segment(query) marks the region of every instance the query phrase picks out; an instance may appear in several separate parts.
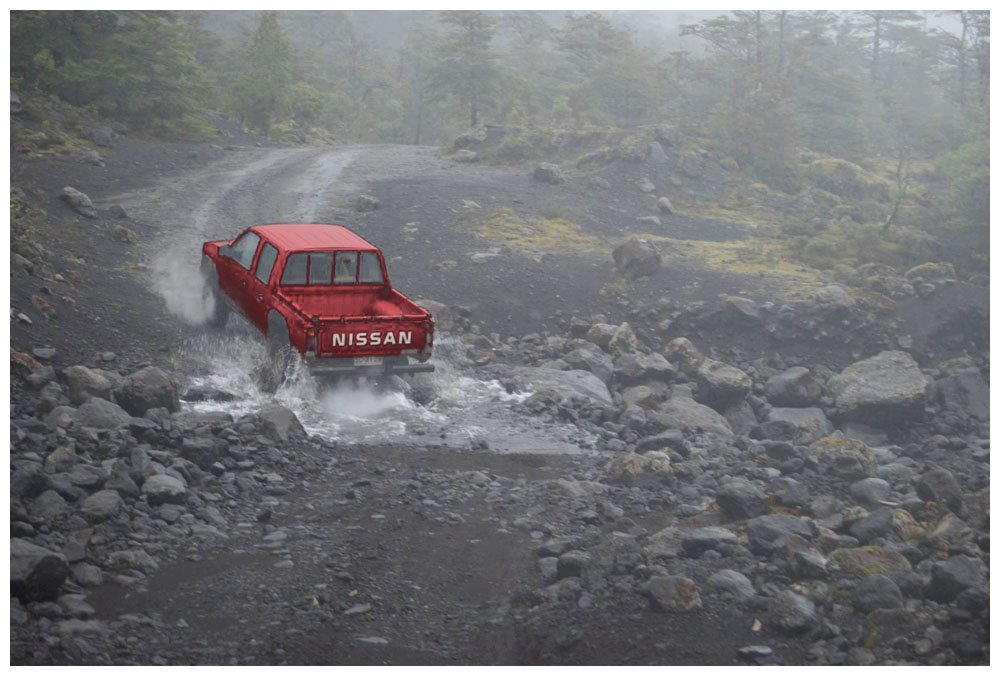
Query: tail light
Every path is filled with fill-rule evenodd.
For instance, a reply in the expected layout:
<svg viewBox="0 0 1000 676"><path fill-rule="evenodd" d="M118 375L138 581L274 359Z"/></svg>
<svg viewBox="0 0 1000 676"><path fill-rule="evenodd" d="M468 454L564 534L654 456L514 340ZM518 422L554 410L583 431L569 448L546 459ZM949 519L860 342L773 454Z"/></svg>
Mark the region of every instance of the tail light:
<svg viewBox="0 0 1000 676"><path fill-rule="evenodd" d="M313 327L306 330L305 356L310 357L315 357L317 352L317 345L318 341L316 331Z"/></svg>

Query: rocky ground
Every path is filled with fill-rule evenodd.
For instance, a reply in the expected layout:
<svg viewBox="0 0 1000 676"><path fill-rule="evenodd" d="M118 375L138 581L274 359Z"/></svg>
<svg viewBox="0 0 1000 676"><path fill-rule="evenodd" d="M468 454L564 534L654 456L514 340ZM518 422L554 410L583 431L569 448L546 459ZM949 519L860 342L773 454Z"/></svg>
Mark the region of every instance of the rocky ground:
<svg viewBox="0 0 1000 676"><path fill-rule="evenodd" d="M691 178L672 129L646 155L608 161L596 169L492 166L475 161L475 137L455 157L413 147L275 148L235 134L214 145L171 145L118 136L93 155L53 157L25 147L12 150L12 206L30 215L31 228L11 233L11 664L989 664L989 387L988 290L941 266L854 274L854 285L819 276L811 294L782 295L770 278L706 269L693 258L663 264L664 248L638 238L672 171ZM404 432L362 437L340 423L325 426L282 398L247 399L239 386L205 387L217 365L193 346L231 340L198 327L197 255L201 240L232 235L253 222L314 220L347 223L385 250L395 285L431 306L449 349L439 351L439 372L486 397L466 406L434 378L397 385L408 403L375 422ZM747 235L737 224L660 210L659 233L677 240L722 241ZM540 213L572 214L583 247L546 240ZM509 208L526 230L499 242L484 225L498 208Z"/></svg>

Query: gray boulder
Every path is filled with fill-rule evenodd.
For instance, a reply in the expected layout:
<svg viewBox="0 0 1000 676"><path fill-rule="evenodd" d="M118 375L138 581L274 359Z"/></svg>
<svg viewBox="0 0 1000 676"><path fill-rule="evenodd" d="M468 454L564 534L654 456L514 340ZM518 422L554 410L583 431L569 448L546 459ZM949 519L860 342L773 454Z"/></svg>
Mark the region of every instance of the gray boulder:
<svg viewBox="0 0 1000 676"><path fill-rule="evenodd" d="M633 385L642 384L650 381L663 382L670 382L676 374L676 368L664 357L657 353L648 354L634 353L627 353L618 357L614 363L613 380L624 385Z"/></svg>
<svg viewBox="0 0 1000 676"><path fill-rule="evenodd" d="M186 499L187 489L184 481L174 476L166 474L156 474L147 478L142 486L142 493L150 505L155 507L165 503L172 504L183 504Z"/></svg>
<svg viewBox="0 0 1000 676"><path fill-rule="evenodd" d="M286 407L275 404L260 409L256 414L261 423L262 434L276 442L286 442L292 438L304 439L307 435L295 413Z"/></svg>
<svg viewBox="0 0 1000 676"><path fill-rule="evenodd" d="M854 481L869 477L877 476L877 461L872 451L865 443L859 440L832 436L820 439L810 445L806 457L814 463L821 474Z"/></svg>
<svg viewBox="0 0 1000 676"><path fill-rule="evenodd" d="M721 545L735 545L737 541L737 536L726 528L714 526L708 526L694 529L684 534L681 539L681 546L685 554L690 557L696 558L706 551L715 549Z"/></svg>
<svg viewBox="0 0 1000 676"><path fill-rule="evenodd" d="M963 509L963 500L961 487L951 472L944 468L936 467L922 474L916 484L916 493L921 500L942 503L957 514L961 514Z"/></svg>
<svg viewBox="0 0 1000 676"><path fill-rule="evenodd" d="M767 616L768 623L783 633L790 635L799 635L815 631L820 625L820 618L813 603L806 598L786 589L771 600Z"/></svg>
<svg viewBox="0 0 1000 676"><path fill-rule="evenodd" d="M813 522L786 514L776 514L756 517L747 522L747 532L749 548L755 553L762 555L767 555L771 553L783 542L794 536L809 540L813 539L817 535L818 530Z"/></svg>
<svg viewBox="0 0 1000 676"><path fill-rule="evenodd" d="M966 589L986 586L987 579L982 562L972 557L964 555L958 555L947 560L934 562L931 568L931 579L924 591L926 597L939 602L946 603L951 601Z"/></svg>
<svg viewBox="0 0 1000 676"><path fill-rule="evenodd" d="M611 379L614 368L610 358L598 346L594 345L577 348L562 356L562 359L574 369L589 371L595 375L603 382L607 384Z"/></svg>
<svg viewBox="0 0 1000 676"><path fill-rule="evenodd" d="M759 426L759 431L752 434L761 438L789 441L801 444L808 444L827 436L834 431L834 427L827 418L822 409L817 407L797 408L782 408L776 407L770 409L767 415L767 420Z"/></svg>
<svg viewBox="0 0 1000 676"><path fill-rule="evenodd" d="M876 356L854 363L829 380L828 388L835 398L837 417L847 421L861 422L880 428L922 417L932 384L909 354L899 351L883 351Z"/></svg>
<svg viewBox="0 0 1000 676"><path fill-rule="evenodd" d="M532 176L537 181L554 185L565 183L566 179L558 165L550 163L540 163L534 170Z"/></svg>
<svg viewBox="0 0 1000 676"><path fill-rule="evenodd" d="M356 201L356 209L361 212L368 212L376 210L380 208L380 200L374 196L366 194L360 194Z"/></svg>
<svg viewBox="0 0 1000 676"><path fill-rule="evenodd" d="M100 369L93 369L80 365L75 365L63 369L62 374L68 389L67 395L73 405L79 406L92 397L99 397L103 399L110 400L112 396L112 391L118 379L108 372Z"/></svg>
<svg viewBox="0 0 1000 676"><path fill-rule="evenodd" d="M743 400L750 391L752 384L750 377L740 369L706 357L694 373L694 378L698 385L696 400L721 412Z"/></svg>
<svg viewBox="0 0 1000 676"><path fill-rule="evenodd" d="M767 514L770 509L770 498L760 488L744 480L737 480L725 484L716 491L715 500L729 518L737 520L747 519Z"/></svg>
<svg viewBox="0 0 1000 676"><path fill-rule="evenodd" d="M123 503L117 491L113 490L101 490L85 498L81 504L81 511L86 519L91 523L101 523L117 515L123 507Z"/></svg>
<svg viewBox="0 0 1000 676"><path fill-rule="evenodd" d="M737 571L730 569L724 569L713 574L706 582L707 587L712 590L733 596L737 600L741 601L751 598L755 595L755 590L752 582L743 574Z"/></svg>
<svg viewBox="0 0 1000 676"><path fill-rule="evenodd" d="M538 391L549 390L555 393L560 400L581 399L588 403L609 407L613 406L612 397L606 385L596 376L588 371L576 370L563 371L547 368L518 367L511 370L510 375L526 389Z"/></svg>
<svg viewBox="0 0 1000 676"><path fill-rule="evenodd" d="M60 195L69 205L73 209L78 213L88 218L97 218L97 212L90 198L85 194L74 188L68 186L63 188Z"/></svg>
<svg viewBox="0 0 1000 676"><path fill-rule="evenodd" d="M984 421L989 420L989 385L983 377L978 368L969 368L956 371L949 375L935 382L936 391L942 405L948 408L960 411Z"/></svg>
<svg viewBox="0 0 1000 676"><path fill-rule="evenodd" d="M650 577L649 584L649 593L655 607L661 611L670 612L694 612L702 609L702 603L696 583L689 578L678 576L661 576Z"/></svg>
<svg viewBox="0 0 1000 676"><path fill-rule="evenodd" d="M654 274L662 268L662 257L656 246L647 240L634 237L631 237L613 250L612 254L616 267L620 273L629 278L633 279Z"/></svg>
<svg viewBox="0 0 1000 676"><path fill-rule="evenodd" d="M817 403L822 395L822 389L820 384L809 369L800 366L791 368L768 379L765 388L765 395L773 407L808 407Z"/></svg>
<svg viewBox="0 0 1000 676"><path fill-rule="evenodd" d="M149 366L127 376L121 386L115 390L115 398L119 405L133 416L142 417L149 408L165 408L172 413L180 410L179 386L175 380L160 368L153 366Z"/></svg>
<svg viewBox="0 0 1000 676"><path fill-rule="evenodd" d="M51 551L25 540L13 537L10 541L10 565L11 595L17 598L23 603L38 601L54 600L58 597L60 589L70 572L68 561L63 554Z"/></svg>
<svg viewBox="0 0 1000 676"><path fill-rule="evenodd" d="M871 574L862 579L855 588L852 595L852 603L854 607L864 613L872 612L877 609L903 608L904 602L903 595L896 583L889 576L882 574Z"/></svg>
<svg viewBox="0 0 1000 676"><path fill-rule="evenodd" d="M662 212L666 214L674 214L675 210L674 206L670 200L665 196L658 198L657 203L658 209Z"/></svg>
<svg viewBox="0 0 1000 676"><path fill-rule="evenodd" d="M72 415L73 422L78 426L99 429L113 429L128 424L131 420L130 414L113 402L97 397L93 397L77 409Z"/></svg>
<svg viewBox="0 0 1000 676"><path fill-rule="evenodd" d="M729 424L723 416L711 408L697 402L688 396L674 394L670 399L659 406L654 410L647 413L647 417L667 429L689 429L693 431L701 431L725 437L731 437L733 433Z"/></svg>

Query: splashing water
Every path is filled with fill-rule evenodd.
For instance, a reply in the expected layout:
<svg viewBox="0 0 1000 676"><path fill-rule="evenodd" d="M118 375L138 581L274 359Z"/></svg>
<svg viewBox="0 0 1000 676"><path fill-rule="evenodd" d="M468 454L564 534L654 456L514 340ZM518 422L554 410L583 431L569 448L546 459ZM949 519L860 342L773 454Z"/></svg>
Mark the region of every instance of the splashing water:
<svg viewBox="0 0 1000 676"><path fill-rule="evenodd" d="M416 381L400 380L393 389L380 388L362 380L358 382L342 381L332 385L316 381L299 361L275 393L263 392L251 373L267 358L265 345L251 334L248 326L243 330L220 335L205 335L189 343L186 355L194 366L190 386L223 391L236 397L233 401L204 401L187 404L195 411L225 411L238 418L275 402L294 410L307 432L330 439L368 443L400 441L422 445L441 444L464 447L483 441L499 452L578 453L581 448L565 440L570 428L541 424L537 419L515 415L509 405L525 400L531 393L509 393L497 380L480 380L462 373L461 367L453 363L451 356L461 351L459 342L441 337L437 343L436 372L420 375Z"/></svg>

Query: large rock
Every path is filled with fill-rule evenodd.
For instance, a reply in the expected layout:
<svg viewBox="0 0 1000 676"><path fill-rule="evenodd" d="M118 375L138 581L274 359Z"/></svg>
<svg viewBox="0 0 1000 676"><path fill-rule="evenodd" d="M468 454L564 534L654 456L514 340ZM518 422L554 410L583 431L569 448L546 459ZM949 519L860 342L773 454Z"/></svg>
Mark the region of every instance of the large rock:
<svg viewBox="0 0 1000 676"><path fill-rule="evenodd" d="M768 555L785 541L794 536L809 540L813 539L817 534L818 530L813 522L787 514L774 514L753 518L747 524L747 532L749 548L755 553L762 555Z"/></svg>
<svg viewBox="0 0 1000 676"><path fill-rule="evenodd" d="M597 345L577 348L562 356L563 360L573 368L591 372L606 384L610 381L614 367L610 359Z"/></svg>
<svg viewBox="0 0 1000 676"><path fill-rule="evenodd" d="M664 348L664 354L668 360L686 374L693 374L700 366L704 362L705 358L691 341L684 337L679 337L670 341Z"/></svg>
<svg viewBox="0 0 1000 676"><path fill-rule="evenodd" d="M62 189L61 196L75 211L88 218L97 218L97 212L90 198L85 194L74 188L66 186Z"/></svg>
<svg viewBox="0 0 1000 676"><path fill-rule="evenodd" d="M132 416L118 405L114 403L98 397L93 397L77 409L72 415L73 422L78 426L100 429L113 429L129 423Z"/></svg>
<svg viewBox="0 0 1000 676"><path fill-rule="evenodd" d="M763 515L769 512L771 506L769 496L755 485L743 480L737 480L723 485L716 492L715 499L726 515L732 519L741 520Z"/></svg>
<svg viewBox="0 0 1000 676"><path fill-rule="evenodd" d="M657 484L673 475L673 471L669 457L666 453L652 451L643 455L630 452L616 458L610 463L606 472L609 480L615 481L629 485L642 481L646 481Z"/></svg>
<svg viewBox="0 0 1000 676"><path fill-rule="evenodd" d="M809 446L807 458L815 462L820 474L854 481L869 477L877 476L877 461L871 449L859 440L832 436L820 439Z"/></svg>
<svg viewBox="0 0 1000 676"><path fill-rule="evenodd" d="M91 523L101 523L115 516L121 511L123 503L117 491L113 490L102 490L89 496L82 501L81 506L81 511L86 519Z"/></svg>
<svg viewBox="0 0 1000 676"><path fill-rule="evenodd" d="M696 583L689 578L678 576L654 576L649 581L649 592L656 608L666 612L692 612L701 610L702 604Z"/></svg>
<svg viewBox="0 0 1000 676"><path fill-rule="evenodd" d="M293 438L306 438L306 432L294 412L284 406L273 404L258 410L257 417L261 422L262 434L276 442L286 442Z"/></svg>
<svg viewBox="0 0 1000 676"><path fill-rule="evenodd" d="M813 603L806 598L789 590L782 592L772 599L768 610L767 619L770 625L783 633L790 635L798 635L808 633L820 627L820 618Z"/></svg>
<svg viewBox="0 0 1000 676"><path fill-rule="evenodd" d="M108 372L98 369L93 369L80 365L76 365L65 368L62 373L68 388L68 397L73 405L78 406L92 397L99 397L103 399L110 400L112 396L112 391L116 384L114 377Z"/></svg>
<svg viewBox="0 0 1000 676"><path fill-rule="evenodd" d="M884 351L873 357L854 363L829 380L828 387L835 398L837 417L849 421L861 422L878 427L885 427L922 417L932 384L909 354L899 351Z"/></svg>
<svg viewBox="0 0 1000 676"><path fill-rule="evenodd" d="M122 384L115 392L115 398L118 404L133 416L142 417L149 408L165 408L172 413L180 410L179 388L178 383L159 367L149 366L127 376Z"/></svg>
<svg viewBox="0 0 1000 676"><path fill-rule="evenodd" d="M550 163L541 163L535 169L532 175L535 180L554 185L565 183L566 179L558 165Z"/></svg>
<svg viewBox="0 0 1000 676"><path fill-rule="evenodd" d="M654 274L662 268L662 258L657 248L648 240L632 237L614 249L612 255L619 272L629 278L633 279Z"/></svg>
<svg viewBox="0 0 1000 676"><path fill-rule="evenodd" d="M647 413L648 417L662 426L669 429L682 429L687 428L693 431L701 431L727 437L732 436L733 432L725 418L713 409L697 402L688 396L679 396L675 395L661 405L655 410Z"/></svg>
<svg viewBox="0 0 1000 676"><path fill-rule="evenodd" d="M767 415L767 420L758 427L750 436L778 440L790 441L801 444L809 444L827 436L834 431L834 427L827 418L822 409L816 407L798 408L782 408L776 407L770 409Z"/></svg>
<svg viewBox="0 0 1000 676"><path fill-rule="evenodd" d="M750 391L752 384L750 377L740 369L706 357L694 373L695 380L698 384L698 390L695 399L701 403L705 404L720 412L743 400Z"/></svg>
<svg viewBox="0 0 1000 676"><path fill-rule="evenodd" d="M935 561L931 568L931 579L925 590L925 595L933 600L944 603L950 602L965 589L983 587L987 585L987 577L984 573L985 566L977 559L964 555L959 555L951 558L946 561Z"/></svg>
<svg viewBox="0 0 1000 676"><path fill-rule="evenodd" d="M605 407L613 406L612 397L605 383L592 373L580 370L564 371L548 368L519 367L511 370L512 377L529 389L536 391L547 390L553 391L561 400L582 399L587 402Z"/></svg>
<svg viewBox="0 0 1000 676"><path fill-rule="evenodd" d="M963 412L984 421L989 420L989 386L977 367L958 370L947 376L936 381L936 391L942 405L948 408Z"/></svg>
<svg viewBox="0 0 1000 676"><path fill-rule="evenodd" d="M450 308L443 303L429 299L420 299L415 302L427 311L431 313L434 321L436 331L446 331L451 329L454 325L454 316Z"/></svg>
<svg viewBox="0 0 1000 676"><path fill-rule="evenodd" d="M706 583L709 589L722 593L730 595L738 601L743 601L752 598L755 594L755 590L753 584L750 579L740 572L730 569L725 569L715 573L708 579Z"/></svg>
<svg viewBox="0 0 1000 676"><path fill-rule="evenodd" d="M155 507L165 503L174 504L182 504L186 501L187 490L185 482L177 477L166 474L156 474L147 478L142 486L142 493L150 505Z"/></svg>
<svg viewBox="0 0 1000 676"><path fill-rule="evenodd" d="M935 467L922 474L916 484L916 491L921 500L942 503L957 514L962 514L963 508L962 490L958 482L949 470L939 467Z"/></svg>
<svg viewBox="0 0 1000 676"><path fill-rule="evenodd" d="M10 543L10 565L11 595L17 598L23 603L38 601L54 600L58 597L60 589L70 571L67 559L63 554L51 551L20 538L11 538Z"/></svg>
<svg viewBox="0 0 1000 676"><path fill-rule="evenodd" d="M607 349L613 357L618 357L624 354L635 352L639 350L639 342L632 328L627 322L623 322L614 331L608 343Z"/></svg>
<svg viewBox="0 0 1000 676"><path fill-rule="evenodd" d="M676 368L664 357L656 352L648 355L639 353L628 353L622 355L615 360L613 370L613 380L624 385L636 385L651 382L670 382L676 374Z"/></svg>
<svg viewBox="0 0 1000 676"><path fill-rule="evenodd" d="M765 394L769 402L776 407L808 407L817 403L822 395L822 387L810 370L804 367L794 367L768 379L765 388Z"/></svg>

